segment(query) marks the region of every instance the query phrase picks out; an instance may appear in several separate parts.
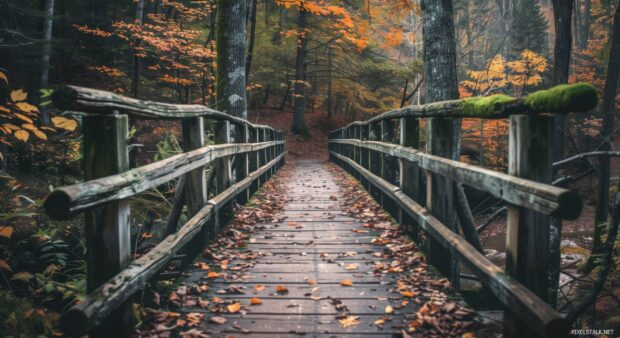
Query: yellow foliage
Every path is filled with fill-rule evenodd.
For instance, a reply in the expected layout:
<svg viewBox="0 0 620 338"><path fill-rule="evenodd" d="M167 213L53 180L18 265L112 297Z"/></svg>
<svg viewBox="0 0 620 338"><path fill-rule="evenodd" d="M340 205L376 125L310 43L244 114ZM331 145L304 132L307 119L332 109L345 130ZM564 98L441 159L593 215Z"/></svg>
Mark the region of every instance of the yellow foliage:
<svg viewBox="0 0 620 338"><path fill-rule="evenodd" d="M69 131L74 131L77 127L77 123L76 121L72 119L68 119L64 117L55 117L51 119L55 127L63 129Z"/></svg>
<svg viewBox="0 0 620 338"><path fill-rule="evenodd" d="M11 100L15 102L23 101L27 99L28 94L24 91L20 89L18 90L13 90L11 93Z"/></svg>

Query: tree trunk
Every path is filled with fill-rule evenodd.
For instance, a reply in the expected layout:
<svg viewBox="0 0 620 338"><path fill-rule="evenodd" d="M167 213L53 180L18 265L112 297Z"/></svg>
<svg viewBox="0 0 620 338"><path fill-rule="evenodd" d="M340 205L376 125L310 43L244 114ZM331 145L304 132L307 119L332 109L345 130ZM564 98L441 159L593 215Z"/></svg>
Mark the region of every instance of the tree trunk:
<svg viewBox="0 0 620 338"><path fill-rule="evenodd" d="M581 42L580 49L582 50L586 50L588 46L589 35L590 27L590 13L591 1L589 0L584 0L584 10L582 19L583 25L580 30L582 35L581 38Z"/></svg>
<svg viewBox="0 0 620 338"><path fill-rule="evenodd" d="M245 52L246 30L245 20L246 16L246 1L237 1L217 0L216 42L217 50L216 62L217 66L217 75L216 93L217 101L216 106L218 110L237 117L247 118L246 89L245 66Z"/></svg>
<svg viewBox="0 0 620 338"><path fill-rule="evenodd" d="M603 138L603 142L598 151L609 151L612 147L612 143L614 127L615 99L617 91L617 85L620 69L620 34L620 1L618 1L614 17L610 51L608 62L608 67L603 95L602 109L603 113L603 118L601 134ZM595 217L595 230L593 238L593 246L592 255L602 254L602 241L601 237L607 224L609 212L610 167L610 157L603 156L599 158L599 164L598 178L599 188L597 194L597 201ZM586 271L593 267L593 261L591 258Z"/></svg>
<svg viewBox="0 0 620 338"><path fill-rule="evenodd" d="M139 40L135 40L133 50L133 70L132 93L132 97L138 98L138 92L140 76L140 59L137 54L137 48L140 42ZM136 4L136 9L135 24L142 26L143 22L144 12L145 0L139 0Z"/></svg>
<svg viewBox="0 0 620 338"><path fill-rule="evenodd" d="M40 80L40 88L43 89L47 88L49 84L49 73L52 45L53 18L54 12L54 0L46 0L45 5L45 14L43 26L43 41L41 55L41 61L43 68ZM45 109L41 109L41 117L43 124L48 125L50 121L48 110L44 108Z"/></svg>
<svg viewBox="0 0 620 338"><path fill-rule="evenodd" d="M328 50L328 82L327 103L327 112L328 122L331 123L332 121L333 116L332 107L332 58L333 48L331 45Z"/></svg>
<svg viewBox="0 0 620 338"><path fill-rule="evenodd" d="M454 31L452 0L422 0L421 4L423 21L424 68L426 83L426 103L458 98L456 63L456 45ZM453 159L458 148L458 136L460 132L460 122L455 119L441 118L429 118L427 128L427 150L432 154ZM452 181L438 175L431 175L429 182L427 204L430 208L431 213L452 230L456 230L456 219L453 207L453 192ZM443 275L448 277L458 286L456 263L449 251L444 250L437 240L430 238L427 245L427 251L430 263L436 267Z"/></svg>
<svg viewBox="0 0 620 338"><path fill-rule="evenodd" d="M298 134L304 133L306 130L304 119L304 111L306 102L305 91L305 64L308 40L306 36L307 18L307 12L302 3L299 8L299 12L297 22L297 44L296 69L293 100L294 104L292 132Z"/></svg>
<svg viewBox="0 0 620 338"><path fill-rule="evenodd" d="M246 81L248 81L250 72L254 46L255 38L256 24L257 0L252 0L251 4L250 27L250 33L248 51L246 59L245 70L245 75Z"/></svg>

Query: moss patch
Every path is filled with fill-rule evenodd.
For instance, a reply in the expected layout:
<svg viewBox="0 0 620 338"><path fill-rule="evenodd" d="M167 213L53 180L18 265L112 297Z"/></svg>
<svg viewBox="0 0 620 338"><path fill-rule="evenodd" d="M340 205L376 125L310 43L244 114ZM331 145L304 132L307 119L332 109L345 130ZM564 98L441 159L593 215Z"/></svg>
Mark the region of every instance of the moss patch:
<svg viewBox="0 0 620 338"><path fill-rule="evenodd" d="M589 84L583 83L568 85L559 85L550 89L538 91L527 96L524 100L525 105L534 112L543 112L565 114L571 112L586 112L596 107L598 100L598 94L596 88Z"/></svg>
<svg viewBox="0 0 620 338"><path fill-rule="evenodd" d="M510 103L515 101L516 99L512 97L505 95L499 94L486 97L473 97L464 99L462 105L461 103L461 108L464 115L473 116L484 116L492 114L494 111L499 110L501 105Z"/></svg>

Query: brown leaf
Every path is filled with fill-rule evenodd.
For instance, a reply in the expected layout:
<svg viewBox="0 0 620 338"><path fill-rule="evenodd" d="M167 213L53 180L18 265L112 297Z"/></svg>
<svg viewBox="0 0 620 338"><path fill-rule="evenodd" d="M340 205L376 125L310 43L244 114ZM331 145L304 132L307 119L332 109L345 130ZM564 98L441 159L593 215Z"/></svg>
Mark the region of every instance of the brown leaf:
<svg viewBox="0 0 620 338"><path fill-rule="evenodd" d="M341 280L340 283L341 286L352 286L353 284L353 282L349 279L343 279L345 280Z"/></svg>
<svg viewBox="0 0 620 338"><path fill-rule="evenodd" d="M10 266L7 261L3 260L0 260L0 269L3 269L7 271L12 272L12 270Z"/></svg>
<svg viewBox="0 0 620 338"><path fill-rule="evenodd" d="M315 285L317 283L316 280L312 279L307 279L306 282L310 285Z"/></svg>
<svg viewBox="0 0 620 338"><path fill-rule="evenodd" d="M214 271L210 271L207 275L207 278L217 278L219 277L219 273Z"/></svg>
<svg viewBox="0 0 620 338"><path fill-rule="evenodd" d="M266 289L265 285L260 284L256 284L258 285L255 285L254 289L257 291L262 291Z"/></svg>
<svg viewBox="0 0 620 338"><path fill-rule="evenodd" d="M13 227L9 226L0 226L0 237L4 237L10 239L13 233Z"/></svg>
<svg viewBox="0 0 620 338"><path fill-rule="evenodd" d="M237 302L236 302L232 304L229 304L227 307L228 312L231 313L238 313L241 309L241 303Z"/></svg>
<svg viewBox="0 0 620 338"><path fill-rule="evenodd" d="M223 317L217 316L209 318L209 321L216 324L220 324L221 325L226 323L227 321L227 319Z"/></svg>
<svg viewBox="0 0 620 338"><path fill-rule="evenodd" d="M258 298L251 298L250 300L250 304L253 305L258 305L262 304L262 300Z"/></svg>
<svg viewBox="0 0 620 338"><path fill-rule="evenodd" d="M281 285L277 285L276 288L276 292L280 294L287 294L289 291L285 286Z"/></svg>

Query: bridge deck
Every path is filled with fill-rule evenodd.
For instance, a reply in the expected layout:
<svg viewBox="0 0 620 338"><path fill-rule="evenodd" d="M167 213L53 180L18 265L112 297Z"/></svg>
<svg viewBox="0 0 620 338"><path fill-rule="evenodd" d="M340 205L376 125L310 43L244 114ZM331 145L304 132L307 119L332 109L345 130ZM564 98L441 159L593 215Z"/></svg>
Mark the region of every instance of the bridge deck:
<svg viewBox="0 0 620 338"><path fill-rule="evenodd" d="M245 243L222 250L222 243L235 243L229 239L212 248L213 257L198 259L192 270L185 274L179 288L173 295L169 310L181 314L180 318L196 324L195 329L215 337L293 337L303 334L309 337L391 337L395 334L400 335L419 314L420 331L448 336L450 332L459 335L466 331L461 328L472 324L471 313L460 305L447 299L449 292L445 280L436 279L426 271L426 265L409 249L408 240L395 230L388 218L375 203L363 216L360 198L362 192L347 181L343 172L323 162L303 161L276 176L276 186L286 202L271 221L253 225L254 232L242 237ZM378 245L372 241L383 233L384 245ZM260 299L261 305L251 305L252 298ZM419 312L426 302L435 304ZM352 286L340 285L345 280L352 281ZM187 322L182 330L193 329ZM196 293L196 286L203 286L203 290ZM240 302L241 308L237 313L236 302ZM407 275L397 270L410 271Z"/></svg>

